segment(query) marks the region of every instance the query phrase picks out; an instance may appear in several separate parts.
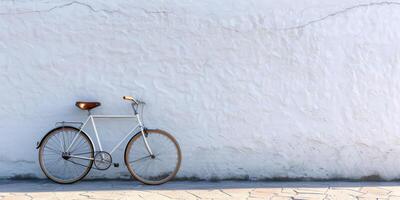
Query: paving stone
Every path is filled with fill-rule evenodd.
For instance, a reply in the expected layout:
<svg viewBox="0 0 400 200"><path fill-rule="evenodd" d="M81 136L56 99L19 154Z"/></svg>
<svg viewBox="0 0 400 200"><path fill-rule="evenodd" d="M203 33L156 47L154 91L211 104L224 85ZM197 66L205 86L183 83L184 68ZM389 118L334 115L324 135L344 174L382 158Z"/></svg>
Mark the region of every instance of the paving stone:
<svg viewBox="0 0 400 200"><path fill-rule="evenodd" d="M266 191L262 191L260 194L258 191L254 194L254 190L248 189L237 188L235 189L230 188L228 189L221 189L222 191L223 192L229 195L231 198L236 199L245 199L250 197L251 198L259 198L260 195L260 198L266 198L268 193Z"/></svg>
<svg viewBox="0 0 400 200"><path fill-rule="evenodd" d="M274 189L268 188L256 188L248 192L249 196L249 197L254 198L267 198L267 199L275 196L281 192L281 188L272 188Z"/></svg>
<svg viewBox="0 0 400 200"><path fill-rule="evenodd" d="M356 190L358 189L350 188L333 188L335 189L330 189L326 191L327 197L329 199L357 199L357 195L358 196L365 194Z"/></svg>
<svg viewBox="0 0 400 200"><path fill-rule="evenodd" d="M53 184L46 182L31 182L27 181L23 182L12 181L5 184L0 183L0 200L84 200L91 199L106 200L110 199L127 200L143 199L144 200L171 200L169 199L184 200L211 199L222 200L228 199L247 200L269 199L274 200L278 199L327 200L345 200L352 199L367 200L371 199L378 200L400 200L400 183L394 182L370 183L354 182L256 182L175 182L166 184L159 186L147 186L139 184L133 184L121 181L105 182L83 182L69 186Z"/></svg>
<svg viewBox="0 0 400 200"><path fill-rule="evenodd" d="M297 188L293 190L298 193L313 194L325 194L327 192L328 188Z"/></svg>
<svg viewBox="0 0 400 200"><path fill-rule="evenodd" d="M34 200L52 200L57 199L56 194L57 193L49 192L39 192L37 193L28 193L24 194L24 195L29 197Z"/></svg>
<svg viewBox="0 0 400 200"><path fill-rule="evenodd" d="M304 193L300 193L296 195L295 194L294 199L300 199L315 200L322 200L328 195L322 194L315 194L307 193L309 194Z"/></svg>
<svg viewBox="0 0 400 200"><path fill-rule="evenodd" d="M269 199L272 200L294 200L294 198L292 197L276 196L273 197Z"/></svg>
<svg viewBox="0 0 400 200"><path fill-rule="evenodd" d="M191 191L187 191L195 196L201 197L201 199L230 199L233 197L228 194L225 193L220 190L189 190Z"/></svg>
<svg viewBox="0 0 400 200"><path fill-rule="evenodd" d="M180 190L163 190L159 191L153 191L163 196L167 197L171 199L186 200L191 200L200 199L192 194L187 192L188 191Z"/></svg>
<svg viewBox="0 0 400 200"><path fill-rule="evenodd" d="M400 196L389 196L389 200L400 200Z"/></svg>
<svg viewBox="0 0 400 200"><path fill-rule="evenodd" d="M30 200L34 199L30 197L23 194L18 194L11 196L7 196L1 199L4 200Z"/></svg>
<svg viewBox="0 0 400 200"><path fill-rule="evenodd" d="M363 187L360 191L364 193L372 195L381 196L388 195L391 191L387 189L378 187Z"/></svg>

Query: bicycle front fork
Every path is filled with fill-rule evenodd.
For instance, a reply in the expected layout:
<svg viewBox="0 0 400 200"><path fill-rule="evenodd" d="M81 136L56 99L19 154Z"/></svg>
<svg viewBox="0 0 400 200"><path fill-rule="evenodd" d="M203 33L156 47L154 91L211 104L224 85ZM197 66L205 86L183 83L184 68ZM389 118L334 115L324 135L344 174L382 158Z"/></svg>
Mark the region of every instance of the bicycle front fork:
<svg viewBox="0 0 400 200"><path fill-rule="evenodd" d="M154 155L150 147L146 138L147 137L145 132L144 131L143 127L141 131L143 138L144 142L147 150L150 155L150 156L154 156Z"/></svg>
<svg viewBox="0 0 400 200"><path fill-rule="evenodd" d="M139 114L136 114L137 119L141 130L141 132L143 139L144 142L147 150L151 157L154 157L154 155L152 151L146 138L147 136L146 132L145 134L145 129L140 118Z"/></svg>

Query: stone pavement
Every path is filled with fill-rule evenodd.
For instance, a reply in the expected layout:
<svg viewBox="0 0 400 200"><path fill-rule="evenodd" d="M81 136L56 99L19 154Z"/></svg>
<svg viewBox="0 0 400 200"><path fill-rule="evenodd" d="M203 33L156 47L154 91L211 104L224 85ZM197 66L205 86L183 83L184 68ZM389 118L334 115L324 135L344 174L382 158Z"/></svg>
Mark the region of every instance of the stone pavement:
<svg viewBox="0 0 400 200"><path fill-rule="evenodd" d="M4 180L0 182L0 200L37 200L58 199L63 200L104 199L116 199L120 200L143 199L155 200L170 199L247 199L251 200L262 199L339 199L400 199L400 182L258 182L246 181L196 182L182 181L172 182L159 186L147 186L134 181L121 180L117 181L85 181L71 185L58 185L46 180L38 180L8 181Z"/></svg>

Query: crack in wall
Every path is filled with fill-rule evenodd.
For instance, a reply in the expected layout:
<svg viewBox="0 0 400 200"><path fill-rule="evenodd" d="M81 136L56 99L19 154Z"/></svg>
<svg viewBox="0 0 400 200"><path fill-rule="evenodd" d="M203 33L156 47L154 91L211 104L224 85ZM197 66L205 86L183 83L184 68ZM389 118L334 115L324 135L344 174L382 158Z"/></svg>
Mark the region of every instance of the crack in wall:
<svg viewBox="0 0 400 200"><path fill-rule="evenodd" d="M373 2L361 4L354 5L335 12L329 14L319 18L303 23L299 25L280 28L272 28L268 27L262 28L262 30L271 31L286 31L299 29L303 29L311 25L321 22L330 18L335 17L341 14L344 14L353 10L360 8L375 6L386 6L391 5L400 6L400 2L390 1L384 1L380 2ZM230 27L222 26L222 30L223 29L237 33L244 33L243 31Z"/></svg>
<svg viewBox="0 0 400 200"><path fill-rule="evenodd" d="M361 4L354 5L335 12L329 14L319 18L303 23L299 25L281 28L275 29L275 31L283 31L299 29L303 29L310 25L318 23L328 19L351 11L357 9L366 7L377 6L384 6L393 5L400 6L400 2L392 1L383 1L381 2L373 2ZM50 9L36 10L25 11L10 13L0 13L0 15L18 15L36 13L52 12L54 10L74 5L78 5L83 6L89 9L90 11L98 13L99 12L103 12L108 14L112 14L116 13L123 14L122 12L118 10L96 9L89 4L78 1L74 1L67 3L49 8ZM167 11L152 11L142 8L134 7L134 8L142 11L147 14L162 14L167 15L171 13ZM238 30L225 27L223 28L232 31L241 32Z"/></svg>
<svg viewBox="0 0 400 200"><path fill-rule="evenodd" d="M382 2L372 2L363 4L359 4L349 7L343 9L329 14L323 17L309 21L305 23L299 25L288 27L277 29L278 30L287 30L302 29L308 26L325 20L348 12L353 10L366 7L377 6L386 6L391 5L400 6L400 2L388 1L384 1Z"/></svg>
<svg viewBox="0 0 400 200"><path fill-rule="evenodd" d="M35 10L25 11L10 13L0 13L0 15L19 15L37 13L41 13L52 12L53 10L60 9L66 7L68 7L74 5L78 5L83 6L87 8L93 12L104 12L108 14L111 14L119 12L120 11L115 10L97 9L96 9L90 5L82 2L77 1L73 1L68 3L52 7L47 9L39 10Z"/></svg>
<svg viewBox="0 0 400 200"><path fill-rule="evenodd" d="M92 6L89 4L78 1L74 1L67 3L49 8L48 9L38 10L23 11L19 12L9 13L0 13L0 15L19 15L37 13L48 13L53 11L57 9L62 9L60 8L68 7L74 5L79 5L88 8L90 11L98 13L99 12L103 12L108 14L112 14L116 13L123 14L121 11L117 10L97 9L96 9ZM142 8L135 7L135 9L141 10L142 11L147 14L164 14L166 15L171 13L167 11L152 11Z"/></svg>

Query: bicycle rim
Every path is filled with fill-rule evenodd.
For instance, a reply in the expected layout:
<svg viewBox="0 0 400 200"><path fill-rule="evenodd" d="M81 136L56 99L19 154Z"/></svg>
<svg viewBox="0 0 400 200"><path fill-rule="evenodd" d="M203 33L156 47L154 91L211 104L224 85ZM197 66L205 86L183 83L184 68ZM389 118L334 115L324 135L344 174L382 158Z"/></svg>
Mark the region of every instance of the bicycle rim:
<svg viewBox="0 0 400 200"><path fill-rule="evenodd" d="M46 136L39 150L39 161L41 169L48 178L57 183L66 184L77 182L87 175L91 168L94 160L87 160L94 157L93 146L90 140L86 134L73 127L61 127L53 130ZM88 158L84 159L68 157L67 154L85 158ZM76 135L78 135L74 143L71 145L73 140ZM71 146L69 152L65 151Z"/></svg>
<svg viewBox="0 0 400 200"><path fill-rule="evenodd" d="M125 151L125 162L132 176L144 183L154 185L165 183L175 176L179 169L181 161L181 150L176 140L167 132L160 130L147 130L146 139L155 157L151 157L147 150L141 133L134 136L129 142Z"/></svg>

